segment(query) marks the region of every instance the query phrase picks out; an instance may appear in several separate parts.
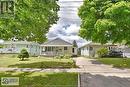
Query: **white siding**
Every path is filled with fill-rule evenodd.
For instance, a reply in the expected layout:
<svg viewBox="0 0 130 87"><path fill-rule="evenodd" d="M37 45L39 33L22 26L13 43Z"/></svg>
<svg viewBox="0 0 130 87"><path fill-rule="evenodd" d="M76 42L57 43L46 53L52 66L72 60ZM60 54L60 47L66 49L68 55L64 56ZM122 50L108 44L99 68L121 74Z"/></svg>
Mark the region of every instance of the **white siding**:
<svg viewBox="0 0 130 87"><path fill-rule="evenodd" d="M20 52L23 48L27 50L31 56L39 56L40 55L40 51L41 51L40 45L36 44L12 44L14 45L10 44L4 44L4 48L0 49L0 53L20 53Z"/></svg>
<svg viewBox="0 0 130 87"><path fill-rule="evenodd" d="M81 48L81 55L84 56L89 56L89 47L85 47Z"/></svg>

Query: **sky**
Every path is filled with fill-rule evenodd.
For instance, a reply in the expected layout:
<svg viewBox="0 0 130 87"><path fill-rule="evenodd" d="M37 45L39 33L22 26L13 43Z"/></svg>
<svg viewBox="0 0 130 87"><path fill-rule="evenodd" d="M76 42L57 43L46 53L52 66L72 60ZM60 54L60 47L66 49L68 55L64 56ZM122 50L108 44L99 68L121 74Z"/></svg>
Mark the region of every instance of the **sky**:
<svg viewBox="0 0 130 87"><path fill-rule="evenodd" d="M52 26L47 34L47 37L49 40L57 38L60 38L70 42L73 42L73 40L77 40L76 41L79 47L80 46L81 46L87 43L87 41L83 39L79 36L78 37L80 27L81 21L78 15L78 8L82 5L83 1L84 0L59 0L58 4L60 5L60 12L59 10L58 14L60 18L58 22Z"/></svg>

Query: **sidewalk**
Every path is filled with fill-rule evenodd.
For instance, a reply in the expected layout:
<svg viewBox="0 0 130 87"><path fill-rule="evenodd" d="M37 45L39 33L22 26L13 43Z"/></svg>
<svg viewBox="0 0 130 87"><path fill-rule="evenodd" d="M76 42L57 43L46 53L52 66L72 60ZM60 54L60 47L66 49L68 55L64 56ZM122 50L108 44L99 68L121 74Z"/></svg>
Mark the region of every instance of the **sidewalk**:
<svg viewBox="0 0 130 87"><path fill-rule="evenodd" d="M113 66L107 65L102 64L94 63L91 62L95 60L93 59L88 59L81 57L77 58L74 59L76 63L80 68L63 69L48 69L32 68L0 68L0 71L13 71L28 72L70 72L85 73L90 73L94 75L98 74L106 76L113 76L126 77L130 77L130 69L122 69L124 70L115 68L111 67Z"/></svg>

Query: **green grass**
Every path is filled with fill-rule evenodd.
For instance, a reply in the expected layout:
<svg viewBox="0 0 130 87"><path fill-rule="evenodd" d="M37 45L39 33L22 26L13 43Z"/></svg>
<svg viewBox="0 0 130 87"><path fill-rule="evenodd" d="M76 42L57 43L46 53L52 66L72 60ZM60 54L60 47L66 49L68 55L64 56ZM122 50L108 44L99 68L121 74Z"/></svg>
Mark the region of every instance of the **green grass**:
<svg viewBox="0 0 130 87"><path fill-rule="evenodd" d="M49 73L33 72L0 72L0 78L3 77L19 77L19 86L10 86L13 87L77 87L77 82L78 84L77 78L78 80L77 75L77 73ZM0 84L0 87L8 87L6 86L1 86Z"/></svg>
<svg viewBox="0 0 130 87"><path fill-rule="evenodd" d="M126 61L122 58L100 58L97 60L104 64L113 65L113 67L124 68L130 68L130 59L127 58Z"/></svg>
<svg viewBox="0 0 130 87"><path fill-rule="evenodd" d="M24 61L20 61L20 59L13 55L10 56L6 55L0 55L0 67L9 67L24 68L75 68L76 66L73 60L71 59L56 59L52 58L40 57L41 58L35 57L30 57L28 60Z"/></svg>

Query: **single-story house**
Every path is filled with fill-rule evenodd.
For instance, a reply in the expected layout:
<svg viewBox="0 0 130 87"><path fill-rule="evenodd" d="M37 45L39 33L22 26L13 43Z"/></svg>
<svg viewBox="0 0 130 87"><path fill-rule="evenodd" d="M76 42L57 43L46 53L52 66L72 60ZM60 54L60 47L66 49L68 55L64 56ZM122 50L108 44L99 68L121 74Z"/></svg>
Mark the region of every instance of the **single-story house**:
<svg viewBox="0 0 130 87"><path fill-rule="evenodd" d="M40 51L41 47L40 49L40 44L34 42L22 41L6 41L1 44L2 46L4 47L0 48L0 53L4 53L2 54L6 53L11 54L15 54L20 53L20 52L23 48L26 49L27 49L28 53L29 51L30 56L39 56L40 55Z"/></svg>
<svg viewBox="0 0 130 87"><path fill-rule="evenodd" d="M117 50L117 45L111 44L105 44L103 45L99 43L95 43L91 42L87 44L86 44L83 46L79 48L81 53L79 54L82 56L95 57L97 56L97 51L101 48L106 47L104 48L108 48L108 50Z"/></svg>
<svg viewBox="0 0 130 87"><path fill-rule="evenodd" d="M57 39L51 40L42 44L41 45L41 50L42 48L41 55L44 56L50 56L65 55L69 55L74 56L72 55L77 55L77 47L74 47L73 44L70 43L62 39L59 38L55 38Z"/></svg>

